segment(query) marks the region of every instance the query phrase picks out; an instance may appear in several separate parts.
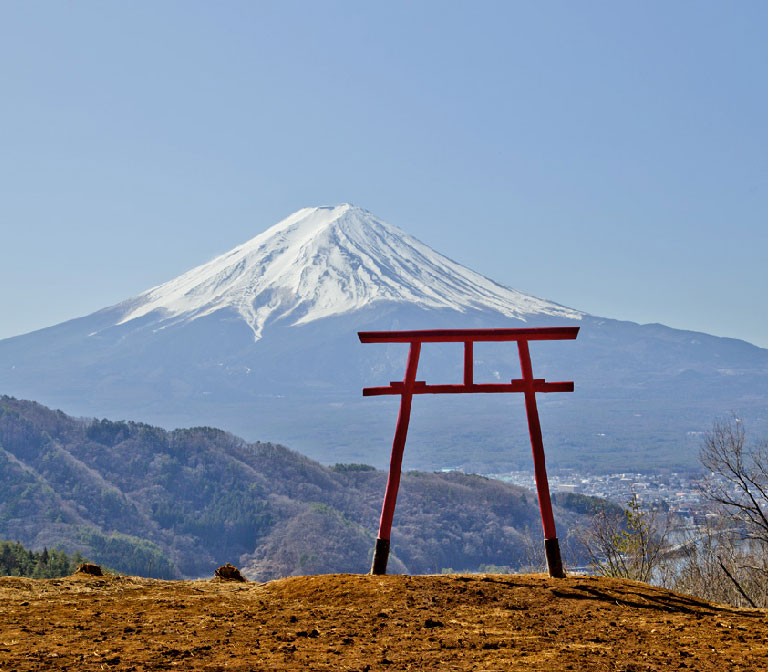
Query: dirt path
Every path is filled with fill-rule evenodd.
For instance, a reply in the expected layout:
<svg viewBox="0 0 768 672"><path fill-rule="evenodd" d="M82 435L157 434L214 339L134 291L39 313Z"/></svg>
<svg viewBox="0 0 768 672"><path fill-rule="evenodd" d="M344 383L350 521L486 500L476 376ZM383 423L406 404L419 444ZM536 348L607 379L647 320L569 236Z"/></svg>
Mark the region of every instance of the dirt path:
<svg viewBox="0 0 768 672"><path fill-rule="evenodd" d="M128 577L77 576L54 580L0 578L0 671L43 670L205 670L212 671L335 670L351 671L410 670L643 671L650 670L755 671L768 669L768 611L740 610L711 604L638 583L589 577L555 580L539 575L435 576L386 576L331 575L289 578L264 584L203 581L172 582Z"/></svg>

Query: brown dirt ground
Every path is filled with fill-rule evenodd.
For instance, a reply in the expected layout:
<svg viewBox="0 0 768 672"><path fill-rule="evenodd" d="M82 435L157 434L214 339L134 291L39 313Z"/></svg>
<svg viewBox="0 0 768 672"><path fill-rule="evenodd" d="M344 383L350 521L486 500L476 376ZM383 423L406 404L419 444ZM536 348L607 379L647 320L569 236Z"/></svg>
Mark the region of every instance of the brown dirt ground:
<svg viewBox="0 0 768 672"><path fill-rule="evenodd" d="M164 581L132 577L77 575L63 579L0 578L0 671L31 670L197 670L218 671L329 670L352 671L411 670L642 671L651 670L768 670L768 610L741 610L713 604L635 582L591 577L550 579L542 575L391 576L334 575L287 578L263 584L207 581Z"/></svg>

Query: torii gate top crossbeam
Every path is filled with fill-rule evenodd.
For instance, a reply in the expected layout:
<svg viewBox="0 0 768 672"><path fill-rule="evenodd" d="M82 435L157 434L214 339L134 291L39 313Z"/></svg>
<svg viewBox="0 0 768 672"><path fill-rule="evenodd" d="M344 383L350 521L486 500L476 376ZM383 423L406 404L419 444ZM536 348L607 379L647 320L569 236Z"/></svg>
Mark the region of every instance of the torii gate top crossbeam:
<svg viewBox="0 0 768 672"><path fill-rule="evenodd" d="M478 342L497 342L516 341L527 359L527 340L568 340L577 338L579 327L550 327L546 328L485 329L426 330L410 331L364 332L358 334L361 343L408 343L412 345L424 343L463 343L465 347L464 360L464 384L449 384L429 385L422 381L415 381L406 388L406 381L391 381L389 386L363 388L363 396L397 395L406 392L411 394L502 393L534 391L532 392L573 392L574 382L547 382L543 379L533 379L529 366L523 366L523 378L513 380L508 383L474 383L473 358L473 343Z"/></svg>
<svg viewBox="0 0 768 672"><path fill-rule="evenodd" d="M571 340L576 338L580 327L542 327L540 328L508 328L486 329L449 329L427 330L358 332L361 343L384 342L394 343L431 342L481 342L535 340Z"/></svg>

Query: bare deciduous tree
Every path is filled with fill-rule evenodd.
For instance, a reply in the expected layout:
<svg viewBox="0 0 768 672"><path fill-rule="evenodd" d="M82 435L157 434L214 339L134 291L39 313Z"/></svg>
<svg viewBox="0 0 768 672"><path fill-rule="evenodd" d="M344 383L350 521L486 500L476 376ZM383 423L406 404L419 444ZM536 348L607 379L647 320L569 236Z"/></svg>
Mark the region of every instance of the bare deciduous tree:
<svg viewBox="0 0 768 672"><path fill-rule="evenodd" d="M623 513L616 513L604 510L595 515L589 528L581 532L579 536L587 551L595 571L602 575L650 582L659 569L663 559L663 551L666 546L667 526L666 521L660 521L655 512L642 511L636 497L632 497Z"/></svg>
<svg viewBox="0 0 768 672"><path fill-rule="evenodd" d="M768 545L768 440L747 445L743 424L733 416L730 420L716 421L711 431L707 434L700 452L700 461L713 474L705 483L703 494L711 501L719 505L732 524L742 528L744 537Z"/></svg>
<svg viewBox="0 0 768 672"><path fill-rule="evenodd" d="M706 436L700 452L700 461L711 473L702 486L702 492L717 508L723 519L716 543L708 549L699 548L700 555L709 555L709 564L717 563L721 576L726 578L731 594L727 601L732 604L755 606L768 605L768 562L765 557L768 546L768 440L748 443L743 423L733 415L730 419L715 421L711 430Z"/></svg>

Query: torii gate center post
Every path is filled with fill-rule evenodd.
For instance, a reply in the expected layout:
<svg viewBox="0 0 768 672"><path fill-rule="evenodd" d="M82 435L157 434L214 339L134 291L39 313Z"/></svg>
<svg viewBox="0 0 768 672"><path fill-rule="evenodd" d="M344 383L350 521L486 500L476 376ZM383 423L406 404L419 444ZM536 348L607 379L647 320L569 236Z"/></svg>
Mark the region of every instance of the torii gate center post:
<svg viewBox="0 0 768 672"><path fill-rule="evenodd" d="M550 382L534 378L528 342L546 340L568 340L577 338L579 327L395 331L357 333L361 343L410 343L410 348L403 382L390 382L390 386L363 388L363 396L401 395L400 408L392 448L389 473L371 570L371 574L385 574L389 556L391 528L401 474L402 459L410 417L413 394L485 393L522 392L525 396L525 404L532 447L536 484L545 540L545 554L550 577L565 577L556 531L546 471L542 435L535 394L539 392L570 392L574 390L574 382ZM473 346L475 342L494 342L517 341L522 377L506 383L474 383ZM462 384L429 385L424 381L417 381L416 376L422 343L441 343L456 342L464 344L464 380Z"/></svg>

